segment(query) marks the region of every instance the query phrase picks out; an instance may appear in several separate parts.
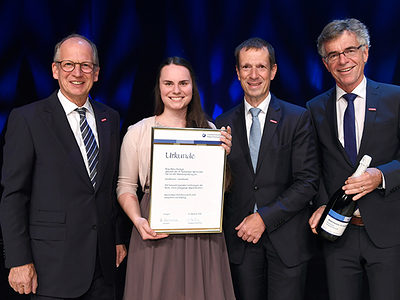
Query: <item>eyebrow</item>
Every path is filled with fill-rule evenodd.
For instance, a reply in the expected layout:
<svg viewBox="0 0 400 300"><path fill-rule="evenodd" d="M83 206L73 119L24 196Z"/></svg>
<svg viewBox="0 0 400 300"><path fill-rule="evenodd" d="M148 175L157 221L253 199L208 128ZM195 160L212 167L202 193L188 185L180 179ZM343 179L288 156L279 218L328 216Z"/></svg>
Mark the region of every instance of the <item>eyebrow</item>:
<svg viewBox="0 0 400 300"><path fill-rule="evenodd" d="M259 63L254 65L256 67L265 66L267 65L263 63ZM242 65L242 67L247 66L253 66L253 65L249 63L246 63Z"/></svg>
<svg viewBox="0 0 400 300"><path fill-rule="evenodd" d="M178 83L185 82L190 82L190 80L189 79L186 79L178 81ZM166 80L162 80L162 82L169 82L173 83L173 81L172 80L164 79Z"/></svg>
<svg viewBox="0 0 400 300"><path fill-rule="evenodd" d="M344 51L352 48L357 48L357 46L350 46L346 48L342 51ZM326 54L329 55L333 53L342 53L339 51L332 51Z"/></svg>

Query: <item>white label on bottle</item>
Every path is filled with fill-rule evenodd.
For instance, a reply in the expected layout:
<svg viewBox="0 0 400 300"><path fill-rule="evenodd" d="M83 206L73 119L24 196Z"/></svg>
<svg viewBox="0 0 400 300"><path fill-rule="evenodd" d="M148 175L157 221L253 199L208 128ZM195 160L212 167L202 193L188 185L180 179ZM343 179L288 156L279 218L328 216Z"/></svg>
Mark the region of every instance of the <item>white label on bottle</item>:
<svg viewBox="0 0 400 300"><path fill-rule="evenodd" d="M337 236L341 236L346 228L348 224L351 219L351 217L347 217L339 214L332 210L330 210L323 223L321 226L322 229L331 234Z"/></svg>

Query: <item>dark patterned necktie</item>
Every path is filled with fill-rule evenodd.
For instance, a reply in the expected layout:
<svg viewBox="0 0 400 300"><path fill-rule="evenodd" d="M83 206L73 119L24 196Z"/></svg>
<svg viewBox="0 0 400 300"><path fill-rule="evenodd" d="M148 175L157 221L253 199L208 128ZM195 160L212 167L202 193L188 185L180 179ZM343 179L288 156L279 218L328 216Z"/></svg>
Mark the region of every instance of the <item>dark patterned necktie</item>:
<svg viewBox="0 0 400 300"><path fill-rule="evenodd" d="M353 165L357 164L356 163L357 152L356 141L355 117L354 105L354 101L358 95L352 93L349 93L342 96L348 103L347 107L344 114L344 147Z"/></svg>
<svg viewBox="0 0 400 300"><path fill-rule="evenodd" d="M86 116L86 108L77 108L76 110L80 116L80 129L86 150L87 157L89 168L89 176L94 188L96 185L96 181L98 158L98 152L99 152L95 137L87 121Z"/></svg>

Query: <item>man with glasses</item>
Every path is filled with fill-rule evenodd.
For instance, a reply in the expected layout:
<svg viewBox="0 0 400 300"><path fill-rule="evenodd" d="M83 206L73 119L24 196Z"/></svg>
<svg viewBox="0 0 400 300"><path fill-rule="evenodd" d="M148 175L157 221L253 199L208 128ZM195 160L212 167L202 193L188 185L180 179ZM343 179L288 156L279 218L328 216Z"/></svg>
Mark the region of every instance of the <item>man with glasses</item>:
<svg viewBox="0 0 400 300"><path fill-rule="evenodd" d="M59 90L46 99L15 109L10 113L5 140L2 179L3 192L0 209L0 218L4 241L6 266L10 268L9 283L14 290L21 294L32 294L32 299L41 300L64 299L114 299L114 272L127 253L116 234L117 204L115 194L119 147L119 114L108 107L89 98L89 92L99 76L99 64L96 46L85 37L75 34L65 38L56 45L52 67L53 77L58 80Z"/></svg>
<svg viewBox="0 0 400 300"><path fill-rule="evenodd" d="M316 147L309 113L305 109L279 99L270 92L270 85L277 72L274 48L267 42L259 38L252 38L245 41L235 49L237 75L244 92L244 98L242 103L217 118L216 123L218 127L231 126L234 141L228 160L232 175L232 186L226 196L224 211L224 229L236 298L240 300L299 300L303 299L306 275L307 263L312 254L312 235L308 228L307 220L311 214L309 203L316 194L318 186L318 165Z"/></svg>
<svg viewBox="0 0 400 300"><path fill-rule="evenodd" d="M347 300L361 299L363 279L367 277L371 300L400 300L400 285L397 278L400 274L400 138L400 87L392 85L374 82L364 76L364 68L368 58L370 44L368 31L365 25L356 19L347 19L332 21L323 30L318 39L318 51L326 68L336 81L336 86L308 102L307 106L311 114L318 140L322 171L319 193L316 202L318 208L308 222L312 230L316 234L316 227L328 200L338 188L342 187L346 194L353 195L358 207L343 235L335 242L326 241L323 245L328 279L330 300ZM350 178L360 160L366 153L372 157L372 163L365 173L357 178Z"/></svg>

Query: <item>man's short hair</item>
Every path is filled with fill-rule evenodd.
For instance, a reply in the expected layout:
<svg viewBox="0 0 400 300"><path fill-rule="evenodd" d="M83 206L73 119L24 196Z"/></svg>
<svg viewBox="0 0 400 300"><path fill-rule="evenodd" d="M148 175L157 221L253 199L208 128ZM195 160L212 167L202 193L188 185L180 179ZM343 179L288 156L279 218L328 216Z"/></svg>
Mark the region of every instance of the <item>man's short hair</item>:
<svg viewBox="0 0 400 300"><path fill-rule="evenodd" d="M318 52L322 57L326 56L324 45L327 42L337 38L345 31L351 32L355 34L360 45L365 45L370 47L370 38L369 33L367 27L363 23L358 20L353 18L348 18L350 19L335 20L326 25L319 36L317 40L317 44Z"/></svg>
<svg viewBox="0 0 400 300"><path fill-rule="evenodd" d="M90 40L86 37L82 35L73 33L75 34L71 34L64 38L59 42L55 45L53 61L58 61L60 53L59 55L61 45L67 40L73 38L79 38L84 40L87 42L88 42L92 49L93 57L93 63L97 66L99 66L99 61L97 48L95 44Z"/></svg>
<svg viewBox="0 0 400 300"><path fill-rule="evenodd" d="M269 53L269 55L270 67L271 67L276 64L275 53L274 49L271 44L266 41L262 39L257 37L253 37L243 42L238 46L235 49L234 56L235 54L236 61L236 65L238 69L240 68L239 59L239 55L241 50L243 49L247 50L252 49L258 49L267 48Z"/></svg>

